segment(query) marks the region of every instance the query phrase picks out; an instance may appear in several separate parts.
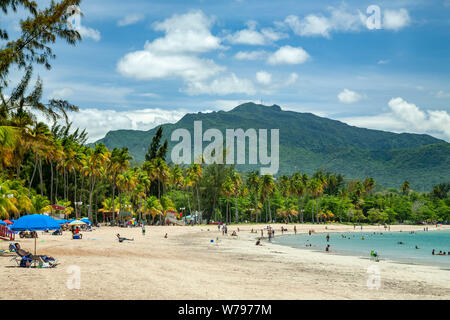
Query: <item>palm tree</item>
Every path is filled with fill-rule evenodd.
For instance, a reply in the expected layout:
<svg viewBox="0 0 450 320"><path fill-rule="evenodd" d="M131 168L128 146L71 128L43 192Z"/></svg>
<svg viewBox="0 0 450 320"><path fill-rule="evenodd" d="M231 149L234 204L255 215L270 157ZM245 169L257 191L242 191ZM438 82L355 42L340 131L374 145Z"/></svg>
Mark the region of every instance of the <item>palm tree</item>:
<svg viewBox="0 0 450 320"><path fill-rule="evenodd" d="M249 173L246 182L254 196L254 203L255 221L257 224L258 220L258 202L260 187L259 174L254 171Z"/></svg>
<svg viewBox="0 0 450 320"><path fill-rule="evenodd" d="M152 197L148 197L145 202L145 211L146 213L151 215L152 216L152 220L154 220L155 216L160 215L161 215L164 209L163 208L159 200L154 196L150 196Z"/></svg>
<svg viewBox="0 0 450 320"><path fill-rule="evenodd" d="M112 206L115 207L115 193L117 186L117 180L118 176L128 168L130 163L129 161L134 158L128 153L128 148L117 149L119 148L114 148L111 153L109 163L107 170L111 181L112 191ZM113 211L112 220L115 221L115 211Z"/></svg>
<svg viewBox="0 0 450 320"><path fill-rule="evenodd" d="M197 199L197 204L198 206L197 209L199 213L201 210L200 204L199 187L200 180L202 176L203 170L202 171L202 166L199 164L193 163L188 169L188 174L194 185L196 189Z"/></svg>
<svg viewBox="0 0 450 320"><path fill-rule="evenodd" d="M228 214L229 210L229 206L230 198L233 196L234 192L234 185L232 180L231 177L228 176L224 182L222 186L221 191L222 195L227 199L227 203L226 207L225 218L226 223L228 223L231 219L232 218L228 219L230 214Z"/></svg>
<svg viewBox="0 0 450 320"><path fill-rule="evenodd" d="M410 188L410 184L409 181L405 180L402 185L401 188L402 193L405 195L409 192Z"/></svg>
<svg viewBox="0 0 450 320"><path fill-rule="evenodd" d="M275 185L274 180L272 175L263 175L261 178L261 195L263 199L263 203L265 201L267 201L268 205L267 206L269 214L269 221L272 221L272 218L270 204L270 198L273 194ZM267 213L266 215L266 223L267 221Z"/></svg>
<svg viewBox="0 0 450 320"><path fill-rule="evenodd" d="M300 213L301 221L302 224L304 221L304 217L303 213L304 211L301 204L307 189L307 181L308 177L304 174L302 175L301 173L297 172L291 177L289 185L290 185L290 193L298 197L298 209Z"/></svg>
<svg viewBox="0 0 450 320"><path fill-rule="evenodd" d="M92 222L92 200L95 186L98 178L105 174L105 168L109 159L110 155L108 150L104 144L100 143L95 145L95 149L89 149L89 153L87 159L85 169L85 173L88 177L89 181L89 198L88 217Z"/></svg>
<svg viewBox="0 0 450 320"><path fill-rule="evenodd" d="M170 184L176 189L182 186L184 181L183 172L179 165L175 165L170 169L169 180Z"/></svg>
<svg viewBox="0 0 450 320"><path fill-rule="evenodd" d="M238 205L237 201L240 190L242 183L242 178L239 173L233 170L230 177L233 185L234 194L235 202L235 222L238 223L239 223Z"/></svg>
<svg viewBox="0 0 450 320"><path fill-rule="evenodd" d="M52 135L48 128L44 123L40 122L36 122L33 128L26 130L27 139L30 143L32 150L34 154L34 161L35 161L33 173L30 179L29 190L31 188L35 173L39 163L40 172L40 176L41 196L43 196L43 189L42 166L41 158L50 154L50 149L52 139Z"/></svg>

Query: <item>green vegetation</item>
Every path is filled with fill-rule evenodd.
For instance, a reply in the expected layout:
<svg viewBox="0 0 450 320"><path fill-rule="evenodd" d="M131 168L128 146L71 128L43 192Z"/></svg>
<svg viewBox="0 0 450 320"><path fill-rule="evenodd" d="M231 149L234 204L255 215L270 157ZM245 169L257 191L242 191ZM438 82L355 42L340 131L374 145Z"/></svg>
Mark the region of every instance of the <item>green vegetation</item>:
<svg viewBox="0 0 450 320"><path fill-rule="evenodd" d="M109 133L102 143L86 146L87 132L72 129L66 112L79 109L64 100L41 101L43 83L39 79L32 90L28 90L34 62L49 66L49 59L54 57L48 45L61 38L74 45L80 38L79 34L65 29L65 14L67 7L80 1L51 2L48 8L39 9L35 1L0 1L0 7L4 13L21 5L29 11L30 17L21 24L22 36L0 48L0 218L16 218L28 214L50 212L52 203L65 206L65 216L79 218L85 215L97 222L104 215L113 222L134 216L141 220L162 222L169 211L176 210L188 214L202 213L203 219L228 222L306 222L321 223L333 221L358 223L433 222L450 220L450 183L443 183L449 181L449 144L425 135L395 134L351 127L339 122L305 114L283 111L277 106L268 107L252 104L244 104L229 112L188 114L175 125L171 124L145 132L122 131ZM260 176L249 167L237 167L220 164L193 164L187 167L175 166L165 159L172 146L168 141L172 130L180 127L192 130L194 120L203 120L204 127L224 128L281 128L281 175L276 179L268 175ZM23 80L6 95L8 71L14 65L24 72ZM35 112L40 112L54 122L51 127L36 120ZM377 176L387 186L396 186L400 190L377 188ZM0 38L8 40L6 32L0 28ZM132 166L133 154L137 157L138 165ZM428 188L428 193L413 191ZM58 120L66 120L64 125L58 124Z"/></svg>
<svg viewBox="0 0 450 320"><path fill-rule="evenodd" d="M164 133L162 139L168 140L168 154L176 143L170 141L172 131L179 128L184 128L190 131L193 137L193 125L196 120L203 120L203 128L217 128L224 133L227 128L241 129L258 128L268 129L280 128L280 175L286 174L290 175L297 171L313 174L318 169L341 173L351 179L363 179L368 176L377 180L378 185L387 188L399 188L404 180L409 180L412 190L423 191L430 190L434 185L450 180L450 144L427 135L409 134L399 134L353 127L337 121L319 117L312 114L283 111L277 106L268 107L251 103L245 103L228 112L220 112L188 114L175 124L163 125ZM109 149L127 147L139 166L145 159L145 150L158 128L147 131L121 130L109 132L104 138L98 141L104 143ZM257 170L259 166L241 165L236 169L246 172Z"/></svg>

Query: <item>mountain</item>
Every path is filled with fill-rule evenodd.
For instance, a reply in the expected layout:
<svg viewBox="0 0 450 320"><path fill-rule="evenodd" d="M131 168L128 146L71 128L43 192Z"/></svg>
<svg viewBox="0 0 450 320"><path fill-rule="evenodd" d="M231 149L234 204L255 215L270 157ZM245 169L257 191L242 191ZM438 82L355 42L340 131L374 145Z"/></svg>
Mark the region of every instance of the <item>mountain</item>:
<svg viewBox="0 0 450 320"><path fill-rule="evenodd" d="M279 174L290 174L298 170L310 174L319 168L342 174L346 177L363 179L368 176L373 177L383 187L398 187L407 179L410 183L412 189L420 191L428 190L437 183L450 181L450 144L442 140L423 134L393 133L350 126L342 122L321 117L308 113L301 113L290 111L283 111L278 105L268 106L246 102L230 111L221 111L209 113L197 113L187 114L176 123L163 125L164 139L169 140L169 160L171 148L179 142L170 142L171 132L179 128L185 128L193 134L194 121L202 120L203 132L210 128L219 129L225 137L225 129L280 129L280 165ZM103 139L96 142L101 142L111 149L115 147L128 147L137 162L143 161L151 140L157 128L147 131L125 130L110 131ZM259 169L260 166L242 165L237 168L246 171ZM204 143L204 147L210 143Z"/></svg>

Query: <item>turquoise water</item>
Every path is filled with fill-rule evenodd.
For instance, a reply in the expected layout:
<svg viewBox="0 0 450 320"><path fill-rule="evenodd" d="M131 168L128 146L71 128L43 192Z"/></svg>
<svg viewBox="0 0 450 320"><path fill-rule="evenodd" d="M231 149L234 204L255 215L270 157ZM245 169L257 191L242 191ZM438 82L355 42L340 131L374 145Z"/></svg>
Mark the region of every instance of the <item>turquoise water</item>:
<svg viewBox="0 0 450 320"><path fill-rule="evenodd" d="M432 255L433 248L437 254L439 251L450 252L450 230L425 231L411 233L407 232L379 232L375 234L371 232L345 233L329 233L330 237L329 243L326 239L327 233L321 234L314 234L310 236L308 234L288 235L275 237L273 243L299 248L325 252L326 245L329 244L331 253L348 255L353 255L370 258L370 251L373 250L377 252L381 260L390 260L405 263L431 265L450 270L450 255L441 256L437 255ZM311 246L306 247L307 244L311 244ZM398 242L404 242L400 245Z"/></svg>

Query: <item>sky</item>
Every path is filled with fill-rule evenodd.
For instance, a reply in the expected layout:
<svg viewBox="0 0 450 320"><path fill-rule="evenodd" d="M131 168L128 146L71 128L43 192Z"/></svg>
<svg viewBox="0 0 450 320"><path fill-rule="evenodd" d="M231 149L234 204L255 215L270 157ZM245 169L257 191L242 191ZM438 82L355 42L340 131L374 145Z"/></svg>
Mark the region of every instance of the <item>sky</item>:
<svg viewBox="0 0 450 320"><path fill-rule="evenodd" d="M54 46L55 59L50 72L37 66L34 76L44 80L44 99L66 99L80 107L80 112L71 115L75 127L86 128L91 142L101 139L109 130L124 129L148 130L159 124L178 121L185 113L231 109L241 103L251 101L269 105L276 104L287 110L312 113L356 126L396 132L425 133L450 142L450 0L331 1L267 0L197 0L187 1L169 0L83 0L80 7L83 15L75 26L84 39L75 48L59 40ZM10 31L11 38L17 34L21 12L0 18L0 25ZM22 71L16 70L10 74L17 81L21 77Z"/></svg>

